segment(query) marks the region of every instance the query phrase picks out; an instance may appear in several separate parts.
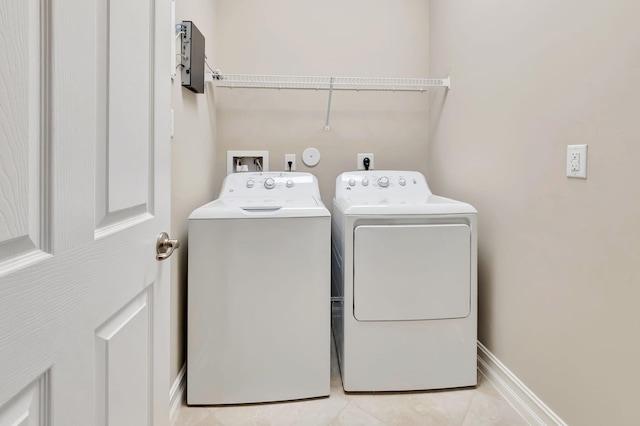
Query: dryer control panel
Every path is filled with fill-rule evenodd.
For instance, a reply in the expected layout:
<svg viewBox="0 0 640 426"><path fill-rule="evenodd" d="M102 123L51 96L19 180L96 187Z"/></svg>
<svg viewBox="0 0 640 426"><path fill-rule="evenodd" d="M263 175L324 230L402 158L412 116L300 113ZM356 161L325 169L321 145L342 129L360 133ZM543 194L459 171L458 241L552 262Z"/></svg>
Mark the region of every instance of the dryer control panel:
<svg viewBox="0 0 640 426"><path fill-rule="evenodd" d="M377 203L381 200L393 199L395 201L403 200L407 201L416 200L423 200L431 194L425 178L420 172L410 171L375 170L369 171L356 171L343 173L336 179L336 198L352 199L356 198L365 204Z"/></svg>
<svg viewBox="0 0 640 426"><path fill-rule="evenodd" d="M317 179L311 173L293 172L256 172L254 173L233 173L228 175L224 180L219 198L234 197L277 197L281 196L291 198L298 196L316 196L320 198Z"/></svg>

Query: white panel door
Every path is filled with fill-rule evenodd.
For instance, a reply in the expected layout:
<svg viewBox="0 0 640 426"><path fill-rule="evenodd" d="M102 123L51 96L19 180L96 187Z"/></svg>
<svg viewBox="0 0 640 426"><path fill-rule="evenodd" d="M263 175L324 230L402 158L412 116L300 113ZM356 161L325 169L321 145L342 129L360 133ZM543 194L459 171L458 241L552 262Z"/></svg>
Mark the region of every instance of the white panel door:
<svg viewBox="0 0 640 426"><path fill-rule="evenodd" d="M168 425L169 371L168 352L169 264L155 259L157 235L169 227L170 165L169 157L170 33L169 1L163 0L55 0L4 0L0 1L0 211L0 425Z"/></svg>

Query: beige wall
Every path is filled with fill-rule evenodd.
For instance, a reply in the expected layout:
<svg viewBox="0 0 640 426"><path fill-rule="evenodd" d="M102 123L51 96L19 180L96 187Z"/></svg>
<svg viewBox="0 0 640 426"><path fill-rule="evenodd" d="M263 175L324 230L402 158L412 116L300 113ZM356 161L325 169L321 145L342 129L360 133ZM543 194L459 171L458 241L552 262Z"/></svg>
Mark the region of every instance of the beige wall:
<svg viewBox="0 0 640 426"><path fill-rule="evenodd" d="M180 239L182 246L171 259L172 265L171 288L171 364L170 379L172 384L185 361L186 282L188 242L187 238L188 216L195 208L213 199L218 186L214 181L214 165L216 161L216 121L213 88L207 84L205 94L195 94L181 87L181 83L179 73L172 85L172 107L174 111L174 137L172 141L172 191L171 237ZM205 37L206 52L209 63L214 60L213 25L215 18L215 2L208 0L176 0L176 21L192 20Z"/></svg>
<svg viewBox="0 0 640 426"><path fill-rule="evenodd" d="M218 10L215 28L216 61L214 67L228 73L343 76L403 77L428 77L428 0L326 0L322 1L276 0L217 0ZM337 175L344 171L355 169L357 152L374 152L375 168L426 170L428 110L428 95L424 93L376 93L334 92L331 113L331 131L324 130L328 91L259 90L217 88L215 92L218 129L215 170L215 182L218 187L226 174L226 150L269 150L270 170L284 170L284 153L297 154L298 171L307 171L316 175L320 182L323 201L330 207ZM314 168L304 167L300 155L308 146L319 149L322 161Z"/></svg>
<svg viewBox="0 0 640 426"><path fill-rule="evenodd" d="M471 202L479 209L480 340L569 425L640 424L640 414L636 408L640 378L640 315L640 190L636 168L640 153L640 34L637 19L640 7L638 1L491 1L432 0L430 14L431 74L451 74L453 89L445 96L433 96L428 178L434 191ZM588 180L569 179L564 172L567 144L588 144Z"/></svg>

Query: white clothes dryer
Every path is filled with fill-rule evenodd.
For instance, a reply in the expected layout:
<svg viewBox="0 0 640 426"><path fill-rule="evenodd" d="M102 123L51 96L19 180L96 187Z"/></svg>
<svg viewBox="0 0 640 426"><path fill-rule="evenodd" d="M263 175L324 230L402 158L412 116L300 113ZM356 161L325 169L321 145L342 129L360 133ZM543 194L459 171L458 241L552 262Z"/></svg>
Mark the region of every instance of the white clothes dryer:
<svg viewBox="0 0 640 426"><path fill-rule="evenodd" d="M345 172L337 178L332 218L332 257L333 329L345 391L409 391L473 386L477 383L477 212L471 205L432 194L423 175L416 171L374 171Z"/></svg>
<svg viewBox="0 0 640 426"><path fill-rule="evenodd" d="M189 217L187 369L187 402L191 405L237 404L287 400L326 396L330 391L330 214L321 201L316 178L309 173L266 172L262 173L236 173L228 175L224 181L219 198L195 210Z"/></svg>

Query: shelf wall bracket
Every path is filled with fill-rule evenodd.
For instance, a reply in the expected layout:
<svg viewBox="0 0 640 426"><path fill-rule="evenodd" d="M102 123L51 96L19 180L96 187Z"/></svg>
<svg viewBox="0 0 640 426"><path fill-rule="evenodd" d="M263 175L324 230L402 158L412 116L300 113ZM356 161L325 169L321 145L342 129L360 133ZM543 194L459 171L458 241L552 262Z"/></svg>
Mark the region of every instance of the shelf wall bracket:
<svg viewBox="0 0 640 426"><path fill-rule="evenodd" d="M328 103L326 119L325 124L325 129L326 131L330 130L330 114L332 98L334 80L334 76L330 78L329 88Z"/></svg>

